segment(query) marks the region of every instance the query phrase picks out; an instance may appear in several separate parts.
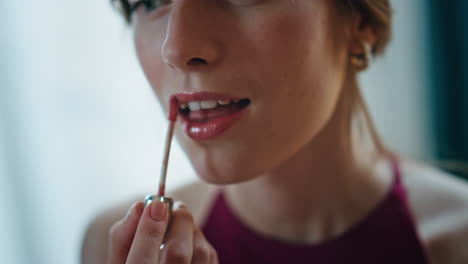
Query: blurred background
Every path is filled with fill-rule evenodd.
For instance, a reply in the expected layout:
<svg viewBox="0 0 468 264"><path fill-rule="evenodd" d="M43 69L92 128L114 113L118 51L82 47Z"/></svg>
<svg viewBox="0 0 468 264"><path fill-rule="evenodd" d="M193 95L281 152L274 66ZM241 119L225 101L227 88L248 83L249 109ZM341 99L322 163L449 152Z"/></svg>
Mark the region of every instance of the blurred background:
<svg viewBox="0 0 468 264"><path fill-rule="evenodd" d="M14 264L33 263L48 264L79 263L80 245L86 226L96 213L110 205L149 193L154 191L159 172L167 124L159 106L137 63L131 41L131 33L122 20L111 8L108 1L85 0L75 1L44 0L40 1L0 1L0 10L4 10L0 20L0 248L1 262ZM450 159L468 161L468 79L466 70L468 61L468 22L462 13L468 11L468 1L406 0L392 0L395 10L394 37L385 56L377 60L370 70L362 75L362 85L379 131L387 143L395 149L417 159L429 160ZM168 183L170 190L195 179L190 165L176 142L171 154Z"/></svg>

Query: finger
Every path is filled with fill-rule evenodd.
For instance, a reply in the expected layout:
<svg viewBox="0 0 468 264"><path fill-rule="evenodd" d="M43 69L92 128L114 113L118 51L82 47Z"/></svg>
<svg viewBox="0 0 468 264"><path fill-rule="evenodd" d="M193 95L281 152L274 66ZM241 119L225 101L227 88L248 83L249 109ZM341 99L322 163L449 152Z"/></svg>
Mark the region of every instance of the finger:
<svg viewBox="0 0 468 264"><path fill-rule="evenodd" d="M124 218L112 225L109 231L109 243L108 252L107 263L112 264L116 264L125 263L129 251L142 213L144 206L143 202L137 202L131 207Z"/></svg>
<svg viewBox="0 0 468 264"><path fill-rule="evenodd" d="M174 209L171 217L171 225L166 236L165 246L161 254L161 264L169 264L176 263L180 264L191 263L192 259L193 245L193 238L194 222L191 213L179 202L174 203Z"/></svg>
<svg viewBox="0 0 468 264"><path fill-rule="evenodd" d="M167 205L165 203L155 200L148 206L144 210L136 231L135 237L127 259L127 264L154 264L159 263L158 258L159 260L160 247L167 227L168 215Z"/></svg>
<svg viewBox="0 0 468 264"><path fill-rule="evenodd" d="M192 264L205 264L210 263L212 256L214 259L213 252L214 250L210 243L208 242L202 232L197 228L196 227L194 231L193 246L193 251Z"/></svg>

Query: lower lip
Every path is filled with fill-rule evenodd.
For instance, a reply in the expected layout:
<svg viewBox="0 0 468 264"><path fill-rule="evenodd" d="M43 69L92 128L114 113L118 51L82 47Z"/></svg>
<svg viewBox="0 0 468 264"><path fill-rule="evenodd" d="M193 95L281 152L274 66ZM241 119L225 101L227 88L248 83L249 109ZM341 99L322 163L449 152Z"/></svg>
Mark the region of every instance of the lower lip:
<svg viewBox="0 0 468 264"><path fill-rule="evenodd" d="M204 140L213 139L221 135L234 125L237 121L241 119L246 109L250 106L247 106L239 111L231 114L215 118L207 122L195 122L191 120L186 116L181 115L182 122L183 128L186 134L191 138L195 140Z"/></svg>

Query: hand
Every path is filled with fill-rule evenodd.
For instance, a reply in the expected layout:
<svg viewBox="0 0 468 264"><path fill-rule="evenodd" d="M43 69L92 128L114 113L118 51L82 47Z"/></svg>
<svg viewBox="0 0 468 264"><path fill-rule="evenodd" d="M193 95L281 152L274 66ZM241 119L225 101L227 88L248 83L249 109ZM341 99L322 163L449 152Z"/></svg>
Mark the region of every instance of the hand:
<svg viewBox="0 0 468 264"><path fill-rule="evenodd" d="M218 260L217 253L194 223L193 217L186 207L180 202L176 202L171 217L171 224L164 240L164 247L160 249L161 244L168 225L168 213L167 206L163 203L159 201L154 201L145 208L143 202L137 202L130 209L125 218L118 221L110 228L107 264L190 264L218 264Z"/></svg>

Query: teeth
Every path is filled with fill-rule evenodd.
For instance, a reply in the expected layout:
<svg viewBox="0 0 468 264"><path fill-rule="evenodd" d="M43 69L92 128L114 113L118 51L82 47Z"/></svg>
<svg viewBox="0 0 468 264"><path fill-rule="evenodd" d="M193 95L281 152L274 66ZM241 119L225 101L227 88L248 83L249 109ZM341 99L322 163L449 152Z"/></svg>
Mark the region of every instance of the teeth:
<svg viewBox="0 0 468 264"><path fill-rule="evenodd" d="M217 101L201 101L201 108L204 109L212 109L216 107L217 105Z"/></svg>
<svg viewBox="0 0 468 264"><path fill-rule="evenodd" d="M231 103L231 102L236 103L237 103L241 100L235 99L237 100L231 100L203 101L202 101L180 102L179 107L180 109L184 110L188 108L191 111L197 111L201 109L211 109L215 108L219 105L227 105Z"/></svg>
<svg viewBox="0 0 468 264"><path fill-rule="evenodd" d="M188 103L184 102L182 102L181 104L180 102L179 108L183 110L184 110L188 107Z"/></svg>
<svg viewBox="0 0 468 264"><path fill-rule="evenodd" d="M198 102L192 101L194 102L190 102L189 101L188 106L191 112L192 111L197 111L201 109L201 105L200 102Z"/></svg>

